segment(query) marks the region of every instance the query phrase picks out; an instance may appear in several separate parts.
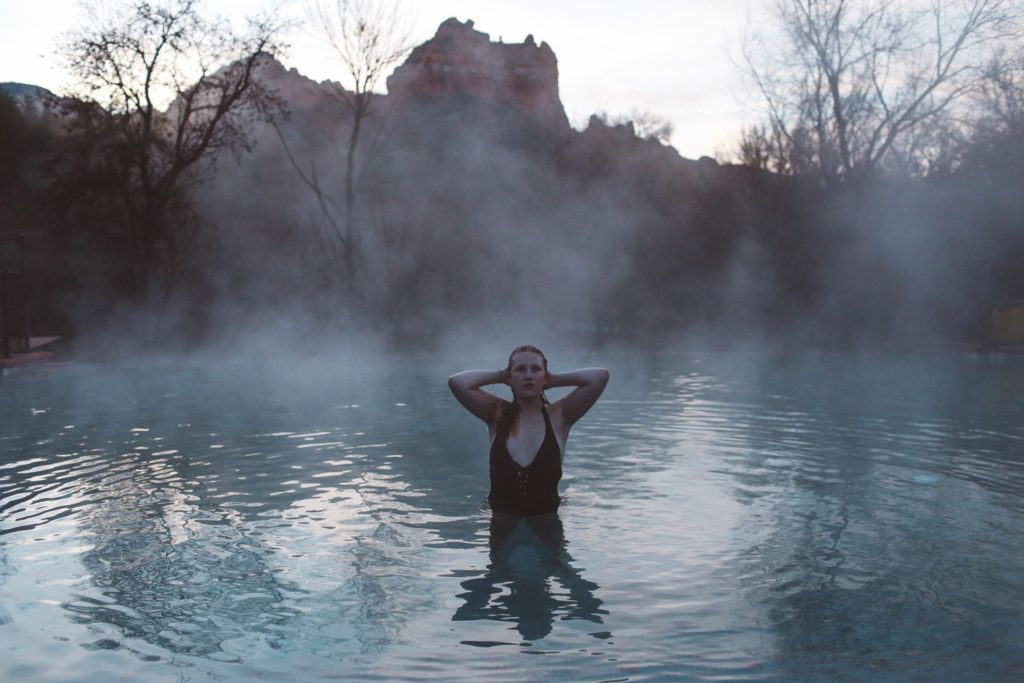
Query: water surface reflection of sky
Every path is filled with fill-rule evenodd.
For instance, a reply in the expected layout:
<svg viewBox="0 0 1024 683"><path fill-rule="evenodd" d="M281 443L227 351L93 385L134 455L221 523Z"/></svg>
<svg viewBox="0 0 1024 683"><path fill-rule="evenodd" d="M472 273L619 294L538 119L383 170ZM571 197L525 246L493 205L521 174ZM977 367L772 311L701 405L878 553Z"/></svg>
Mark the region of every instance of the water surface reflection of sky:
<svg viewBox="0 0 1024 683"><path fill-rule="evenodd" d="M85 671L158 680L190 672L199 680L263 677L303 681L343 669L364 678L445 677L629 679L675 675L750 679L1005 680L1020 666L1016 635L1024 631L1024 550L1012 542L1024 516L1022 369L991 368L945 358L747 357L660 358L612 356L612 381L604 398L574 430L566 457L562 510L549 522L502 524L481 506L487 487L486 429L456 405L443 383L457 359L322 364L308 359L283 366L232 364L40 369L7 378L0 394L0 656L0 677L71 679ZM580 357L560 361L585 366L602 360Z"/></svg>

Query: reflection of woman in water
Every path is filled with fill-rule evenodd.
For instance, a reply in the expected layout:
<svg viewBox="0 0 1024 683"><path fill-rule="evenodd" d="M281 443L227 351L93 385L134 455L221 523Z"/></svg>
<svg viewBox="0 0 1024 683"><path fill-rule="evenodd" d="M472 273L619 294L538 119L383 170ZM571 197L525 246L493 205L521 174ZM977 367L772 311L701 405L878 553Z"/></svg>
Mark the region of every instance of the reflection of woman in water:
<svg viewBox="0 0 1024 683"><path fill-rule="evenodd" d="M461 405L488 425L490 436L490 492L487 500L493 513L490 528L490 563L485 575L462 582L465 603L458 609L452 620L489 619L514 622L522 637L533 640L547 636L557 611L565 618L601 622L601 601L593 595L597 585L583 578L572 565L558 512L559 504L558 483L562 475L562 460L570 429L600 397L610 376L604 368L588 368L565 373L550 373L543 353L533 346L522 346L513 351L505 368L494 371L464 371L449 377L449 386ZM511 403L480 389L483 385L505 383L513 390ZM572 392L550 405L543 392L548 387L576 386ZM552 576L569 596L556 597L552 592ZM511 590L505 594L499 586L508 586Z"/></svg>
<svg viewBox="0 0 1024 683"><path fill-rule="evenodd" d="M550 373L544 353L532 346L521 346L511 353L506 367L495 371L467 371L456 373L449 378L449 386L458 401L471 413L487 423L491 437L490 460L490 491L488 501L495 512L519 515L543 514L556 511L560 503L557 486L562 474L562 461L570 429L595 403L607 384L609 372L602 368L588 368L565 373ZM511 403L480 388L484 385L505 383L511 388L513 397ZM575 386L574 391L550 405L543 393L547 387Z"/></svg>
<svg viewBox="0 0 1024 683"><path fill-rule="evenodd" d="M490 564L482 575L462 582L465 593L459 595L464 601L452 617L453 621L490 620L512 622L525 640L539 640L550 633L556 614L563 619L577 619L600 623L607 611L601 608L602 601L594 595L599 586L584 578L573 565L558 513L524 516L494 513L490 526ZM607 632L591 634L597 637L607 637ZM556 581L561 590L560 595L554 592Z"/></svg>

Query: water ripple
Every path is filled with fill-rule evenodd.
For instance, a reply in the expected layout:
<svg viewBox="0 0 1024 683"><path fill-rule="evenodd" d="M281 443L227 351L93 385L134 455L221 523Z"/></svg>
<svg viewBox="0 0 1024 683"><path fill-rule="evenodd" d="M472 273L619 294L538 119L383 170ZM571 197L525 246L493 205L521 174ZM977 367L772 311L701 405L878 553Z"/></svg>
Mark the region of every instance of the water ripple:
<svg viewBox="0 0 1024 683"><path fill-rule="evenodd" d="M427 362L330 370L296 361L285 367L66 368L52 375L19 375L0 396L0 621L8 663L0 665L0 677L75 679L54 671L117 671L127 677L310 680L337 674L368 680L414 679L761 680L995 680L1021 665L1013 634L1024 628L1017 606L1024 597L1024 550L1012 542L1024 519L1023 387L986 367L950 367L949 362L842 358L752 360L735 357L647 362L617 369L607 395L574 430L565 458L564 503L555 524L502 526L480 505L487 488L486 431L454 405L443 384L451 368Z"/></svg>

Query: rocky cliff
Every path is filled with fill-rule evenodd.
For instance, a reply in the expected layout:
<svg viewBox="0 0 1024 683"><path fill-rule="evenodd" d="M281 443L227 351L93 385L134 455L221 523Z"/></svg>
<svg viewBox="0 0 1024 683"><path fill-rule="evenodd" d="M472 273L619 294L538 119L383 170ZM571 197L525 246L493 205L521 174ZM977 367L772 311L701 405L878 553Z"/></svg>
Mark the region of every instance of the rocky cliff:
<svg viewBox="0 0 1024 683"><path fill-rule="evenodd" d="M22 111L40 114L50 109L59 102L59 98L49 90L35 85L12 82L0 83L0 92L9 97Z"/></svg>
<svg viewBox="0 0 1024 683"><path fill-rule="evenodd" d="M434 37L414 49L406 60L387 80L389 97L399 102L434 101L449 96L471 96L489 105L514 108L554 131L567 132L570 128L558 91L558 72L556 55L547 43L536 44L532 35L519 45L491 41L489 35L474 29L473 21L460 22L452 17L441 24Z"/></svg>

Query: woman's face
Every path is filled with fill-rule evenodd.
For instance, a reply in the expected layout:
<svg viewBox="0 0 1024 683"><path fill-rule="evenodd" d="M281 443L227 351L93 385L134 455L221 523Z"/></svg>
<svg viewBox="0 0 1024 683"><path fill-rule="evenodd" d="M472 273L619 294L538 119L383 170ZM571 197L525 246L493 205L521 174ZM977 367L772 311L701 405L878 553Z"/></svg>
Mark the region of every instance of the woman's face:
<svg viewBox="0 0 1024 683"><path fill-rule="evenodd" d="M548 376L543 357L532 351L521 351L514 354L510 362L509 383L515 395L520 398L530 398L539 396L546 386Z"/></svg>

